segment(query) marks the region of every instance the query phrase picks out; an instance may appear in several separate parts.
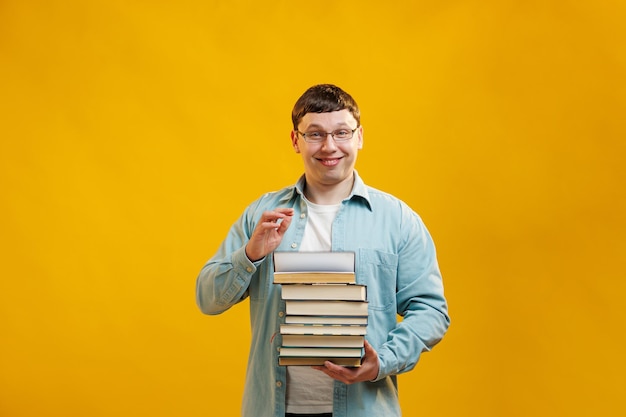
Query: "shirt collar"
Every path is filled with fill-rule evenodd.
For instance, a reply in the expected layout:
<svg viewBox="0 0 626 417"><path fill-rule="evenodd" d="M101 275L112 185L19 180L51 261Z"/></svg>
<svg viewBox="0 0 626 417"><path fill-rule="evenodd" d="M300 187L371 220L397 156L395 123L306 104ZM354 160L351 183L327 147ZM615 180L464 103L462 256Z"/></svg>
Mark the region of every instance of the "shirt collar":
<svg viewBox="0 0 626 417"><path fill-rule="evenodd" d="M359 199L363 200L370 210L372 209L369 193L367 187L361 178L356 170L354 170L354 182L353 187L350 194L346 200ZM303 174L292 188L291 192L286 195L281 201L286 201L290 200L294 197L296 193L302 196L304 195L303 191L305 184L305 175Z"/></svg>

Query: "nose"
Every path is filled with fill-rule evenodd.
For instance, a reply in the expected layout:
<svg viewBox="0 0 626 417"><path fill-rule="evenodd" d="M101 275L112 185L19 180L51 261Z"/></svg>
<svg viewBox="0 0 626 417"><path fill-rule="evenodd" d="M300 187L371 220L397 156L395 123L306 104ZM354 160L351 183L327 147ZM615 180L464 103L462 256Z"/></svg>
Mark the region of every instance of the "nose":
<svg viewBox="0 0 626 417"><path fill-rule="evenodd" d="M326 137L324 141L322 143L322 148L328 150L328 149L333 150L337 149L336 148L336 143L335 141L332 133L326 133Z"/></svg>

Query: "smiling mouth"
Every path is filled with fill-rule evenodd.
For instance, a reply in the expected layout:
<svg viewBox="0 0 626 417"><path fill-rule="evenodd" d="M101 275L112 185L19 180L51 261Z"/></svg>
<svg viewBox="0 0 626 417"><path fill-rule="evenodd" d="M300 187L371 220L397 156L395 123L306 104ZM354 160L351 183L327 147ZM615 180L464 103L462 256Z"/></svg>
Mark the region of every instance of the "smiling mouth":
<svg viewBox="0 0 626 417"><path fill-rule="evenodd" d="M318 159L321 163L322 165L330 167L336 166L340 162L340 158L334 158L330 159Z"/></svg>

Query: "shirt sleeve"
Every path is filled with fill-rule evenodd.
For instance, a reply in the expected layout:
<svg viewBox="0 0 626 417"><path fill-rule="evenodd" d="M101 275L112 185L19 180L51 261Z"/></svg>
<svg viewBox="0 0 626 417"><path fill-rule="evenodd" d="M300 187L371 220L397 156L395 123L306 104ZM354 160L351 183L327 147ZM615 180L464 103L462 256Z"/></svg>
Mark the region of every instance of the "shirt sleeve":
<svg viewBox="0 0 626 417"><path fill-rule="evenodd" d="M253 222L249 219L247 210L231 228L227 236L220 246L217 252L204 266L200 272L196 282L196 301L198 306L203 313L211 315L220 314L247 297L249 285L259 265L263 260L251 262L245 254L245 246L254 227Z"/></svg>
<svg viewBox="0 0 626 417"><path fill-rule="evenodd" d="M429 351L442 339L450 324L447 303L444 295L442 279L436 257L435 247L431 237L418 215L405 206L402 216L402 231L404 231L399 252L396 292L396 300L397 312L402 318L390 332L385 343L378 349L379 361L379 373L376 381L388 376L406 372L414 368L418 361L422 352Z"/></svg>

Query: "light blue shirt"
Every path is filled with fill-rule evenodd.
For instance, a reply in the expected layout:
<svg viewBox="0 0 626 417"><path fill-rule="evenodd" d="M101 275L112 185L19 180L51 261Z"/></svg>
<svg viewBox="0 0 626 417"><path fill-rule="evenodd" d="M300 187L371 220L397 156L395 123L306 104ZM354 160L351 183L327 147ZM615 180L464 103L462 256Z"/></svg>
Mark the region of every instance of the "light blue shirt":
<svg viewBox="0 0 626 417"><path fill-rule="evenodd" d="M347 385L338 381L334 382L333 417L387 417L400 416L396 375L414 369L423 351L428 351L442 339L450 322L434 245L429 233L418 215L399 199L364 184L356 172L352 193L343 202L332 226L332 251L354 251L356 255L356 281L368 285L369 317L366 338L379 355L379 373L375 381ZM213 315L222 313L249 296L252 337L242 407L242 417L285 417L285 399L286 368L278 365L278 348L282 345L278 327L285 319L285 304L280 295L279 285L273 283L272 256L253 263L245 255L245 246L264 211L280 207L295 208L294 218L276 251L298 251L307 220L307 207L303 197L305 180L303 175L296 184L276 192L267 193L251 204L232 227L217 252L204 266L197 279L197 303L203 313ZM404 318L397 320L397 313Z"/></svg>

